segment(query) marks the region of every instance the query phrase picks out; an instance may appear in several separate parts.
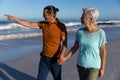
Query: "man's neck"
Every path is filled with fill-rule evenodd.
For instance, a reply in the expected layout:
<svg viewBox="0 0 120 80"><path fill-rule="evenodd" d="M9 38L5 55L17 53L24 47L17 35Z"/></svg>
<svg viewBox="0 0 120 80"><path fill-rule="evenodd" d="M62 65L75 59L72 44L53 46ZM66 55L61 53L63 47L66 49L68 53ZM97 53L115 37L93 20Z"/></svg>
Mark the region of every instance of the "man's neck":
<svg viewBox="0 0 120 80"><path fill-rule="evenodd" d="M52 18L46 21L50 22L48 23L54 23L56 19L57 18Z"/></svg>

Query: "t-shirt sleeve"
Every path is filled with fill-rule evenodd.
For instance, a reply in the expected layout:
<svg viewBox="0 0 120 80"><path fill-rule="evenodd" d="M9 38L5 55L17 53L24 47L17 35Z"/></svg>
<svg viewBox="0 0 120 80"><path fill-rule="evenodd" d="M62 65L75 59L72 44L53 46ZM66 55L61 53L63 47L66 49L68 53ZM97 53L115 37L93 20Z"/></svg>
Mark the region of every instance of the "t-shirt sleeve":
<svg viewBox="0 0 120 80"><path fill-rule="evenodd" d="M102 30L100 34L100 47L103 45L107 43L106 36L104 30Z"/></svg>
<svg viewBox="0 0 120 80"><path fill-rule="evenodd" d="M37 25L40 27L38 28L42 28L44 23L42 22L37 22Z"/></svg>
<svg viewBox="0 0 120 80"><path fill-rule="evenodd" d="M67 35L67 31L65 25L62 25L61 31L61 35L64 36L66 36Z"/></svg>
<svg viewBox="0 0 120 80"><path fill-rule="evenodd" d="M76 40L79 41L78 30L75 36Z"/></svg>

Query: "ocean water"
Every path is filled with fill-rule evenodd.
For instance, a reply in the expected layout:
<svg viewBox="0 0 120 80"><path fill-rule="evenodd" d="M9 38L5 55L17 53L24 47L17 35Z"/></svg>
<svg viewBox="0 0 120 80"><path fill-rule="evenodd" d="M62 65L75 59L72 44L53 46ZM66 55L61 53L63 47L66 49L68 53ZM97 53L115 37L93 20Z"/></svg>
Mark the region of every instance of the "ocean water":
<svg viewBox="0 0 120 80"><path fill-rule="evenodd" d="M33 29L25 27L13 21L0 21L0 62L6 61L9 60L25 55L35 52L40 52L42 48L42 31L38 29ZM120 39L120 20L100 20L96 22L96 25L100 26L99 27L104 29L106 33L107 38L108 42L110 40L115 40ZM80 22L79 20L67 20L61 19L61 21L65 24L69 35L68 38L68 46L72 47L70 46L72 45L74 41L74 37L75 33L79 28L83 27Z"/></svg>
<svg viewBox="0 0 120 80"><path fill-rule="evenodd" d="M38 36L42 36L42 31L39 29L33 29L26 27L23 26L15 22L11 21L0 21L0 40L5 40L23 38L34 37ZM80 22L79 20L61 20L66 26L67 27L67 31L69 32L76 31L81 27L83 27ZM120 27L120 20L110 20L104 21L105 20L101 21L97 21L96 24L99 24L97 25L101 28L108 28L112 27L117 28L115 27ZM113 30L111 31L115 31L117 30Z"/></svg>

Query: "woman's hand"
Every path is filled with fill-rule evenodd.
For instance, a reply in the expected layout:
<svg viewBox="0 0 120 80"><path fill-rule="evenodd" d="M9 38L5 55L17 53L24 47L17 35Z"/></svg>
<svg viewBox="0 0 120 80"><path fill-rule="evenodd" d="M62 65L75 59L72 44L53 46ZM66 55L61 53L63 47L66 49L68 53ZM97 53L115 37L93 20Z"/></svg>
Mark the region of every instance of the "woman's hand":
<svg viewBox="0 0 120 80"><path fill-rule="evenodd" d="M100 69L99 76L101 79L103 77L104 73L104 69Z"/></svg>

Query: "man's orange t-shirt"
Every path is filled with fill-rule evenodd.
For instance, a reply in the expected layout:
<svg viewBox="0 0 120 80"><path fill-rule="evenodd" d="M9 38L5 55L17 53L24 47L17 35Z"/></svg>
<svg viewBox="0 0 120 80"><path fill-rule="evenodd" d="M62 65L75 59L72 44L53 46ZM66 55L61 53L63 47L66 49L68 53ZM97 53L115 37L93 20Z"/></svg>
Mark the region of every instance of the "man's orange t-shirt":
<svg viewBox="0 0 120 80"><path fill-rule="evenodd" d="M38 26L42 29L43 33L43 50L41 54L48 57L57 57L58 56L60 52L60 48L61 36L66 36L67 34L66 28L64 24L62 23L56 18L56 21L53 23L49 23L45 21L38 22Z"/></svg>

